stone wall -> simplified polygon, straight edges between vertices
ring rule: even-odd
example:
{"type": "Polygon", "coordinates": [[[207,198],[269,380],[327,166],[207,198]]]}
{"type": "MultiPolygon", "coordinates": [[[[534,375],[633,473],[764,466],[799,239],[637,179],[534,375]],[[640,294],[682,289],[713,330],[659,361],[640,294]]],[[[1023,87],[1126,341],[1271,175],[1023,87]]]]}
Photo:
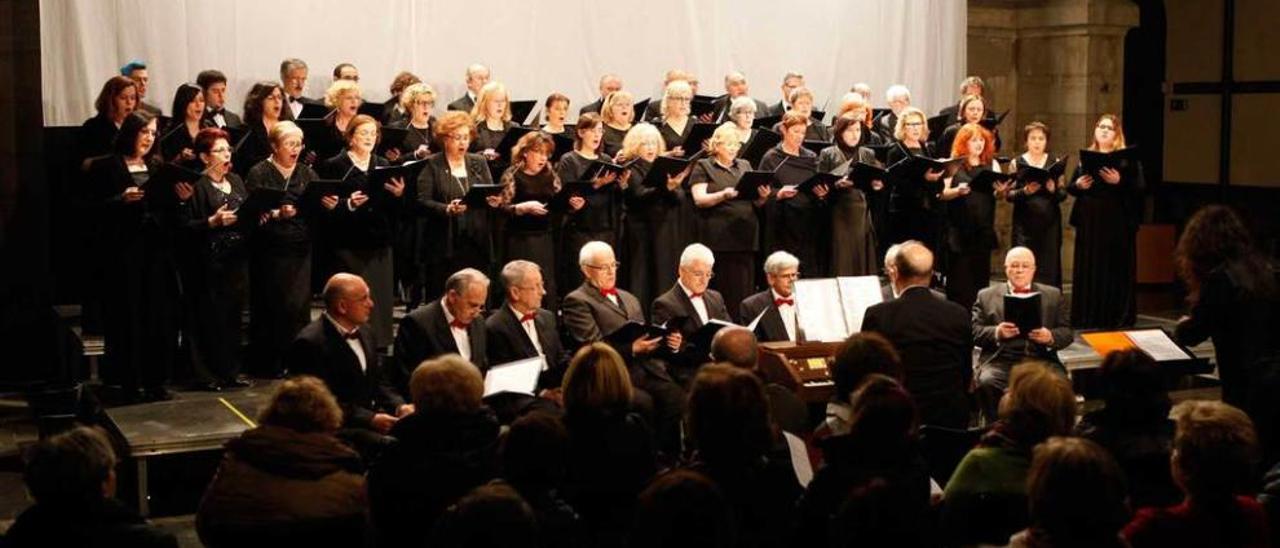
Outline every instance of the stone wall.
{"type": "MultiPolygon", "coordinates": [[[[1088,142],[1093,123],[1101,113],[1121,111],[1123,99],[1124,34],[1138,23],[1138,7],[1128,0],[968,0],[968,73],[982,77],[988,85],[996,111],[1011,110],[1001,127],[1004,157],[1022,153],[1020,128],[1036,119],[1049,125],[1052,133],[1050,148],[1056,154],[1070,154],[1075,161],[1076,151],[1088,142]]],[[[1011,207],[1003,203],[997,212],[997,227],[1002,249],[992,257],[996,273],[1002,272],[1002,257],[1010,242],[1011,207]]],[[[1065,229],[1063,253],[1064,279],[1070,282],[1073,265],[1074,233],[1068,224],[1065,229]]],[[[1072,199],[1063,204],[1064,225],[1069,213],[1072,199]]]]}

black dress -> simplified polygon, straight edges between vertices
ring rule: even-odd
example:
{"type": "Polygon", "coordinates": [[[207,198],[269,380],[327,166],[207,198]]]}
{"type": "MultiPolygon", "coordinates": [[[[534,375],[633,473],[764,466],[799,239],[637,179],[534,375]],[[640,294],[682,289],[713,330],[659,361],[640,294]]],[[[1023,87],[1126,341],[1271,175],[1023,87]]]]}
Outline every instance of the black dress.
{"type": "MultiPolygon", "coordinates": [[[[664,120],[658,126],[659,132],[667,150],[671,150],[677,147],[682,147],[690,134],[696,122],[691,116],[686,122],[685,126],[682,132],[678,132],[664,120]]],[[[683,157],[687,158],[692,156],[697,151],[685,150],[683,157]]]]}
{"type": "Polygon", "coordinates": [[[683,183],[673,190],[663,187],[648,187],[641,184],[654,164],[638,158],[630,167],[631,173],[624,200],[626,215],[624,235],[624,261],[628,264],[626,286],[641,303],[650,303],[675,282],[680,253],[692,242],[693,217],[686,217],[685,202],[691,200],[683,183]]]}
{"type": "Polygon", "coordinates": [[[233,154],[233,170],[243,177],[247,177],[250,170],[264,160],[271,156],[272,150],[267,130],[263,124],[260,122],[248,125],[248,133],[243,137],[244,141],[240,143],[232,143],[235,148],[233,154]]]}
{"type": "Polygon", "coordinates": [[[487,273],[493,273],[497,256],[501,256],[495,248],[495,240],[502,235],[496,224],[499,216],[491,207],[471,208],[456,217],[445,212],[448,204],[456,199],[461,199],[473,184],[493,184],[485,158],[478,154],[466,154],[464,158],[466,175],[460,177],[452,174],[445,153],[441,152],[428,157],[428,164],[419,176],[415,208],[426,220],[426,237],[423,242],[424,268],[427,273],[424,294],[426,301],[443,294],[444,283],[448,276],[460,269],[471,267],[487,273]]]}
{"type": "Polygon", "coordinates": [[[123,202],[122,191],[131,186],[140,186],[147,192],[146,181],[159,164],[148,163],[146,172],[129,173],[124,157],[113,155],[94,160],[88,173],[89,195],[98,212],[97,244],[102,251],[101,271],[107,291],[103,294],[103,332],[105,341],[104,380],[121,386],[130,393],[141,387],[158,390],[168,380],[177,345],[178,290],[175,264],[172,257],[172,232],[165,229],[173,211],[159,211],[145,200],[129,203],[123,202]]]}
{"type": "MultiPolygon", "coordinates": [[[[589,192],[583,197],[587,203],[579,210],[566,212],[560,245],[559,286],[566,293],[582,284],[583,279],[578,262],[579,249],[590,241],[603,241],[613,247],[617,253],[617,238],[621,223],[622,211],[622,192],[617,182],[589,192]]],[[[584,182],[582,178],[592,161],[576,150],[564,155],[556,164],[555,170],[562,184],[573,182],[584,182]]],[[[601,153],[597,158],[607,162],[612,161],[612,157],[601,153]]],[[[628,279],[622,271],[618,273],[618,280],[628,279]]]]}
{"type": "MultiPolygon", "coordinates": [[[[757,196],[741,196],[709,207],[698,207],[695,226],[701,242],[713,251],[716,257],[716,275],[711,281],[711,286],[721,293],[727,306],[735,307],[755,291],[756,256],[759,240],[759,223],[754,203],[757,196]]],[[[736,159],[731,167],[725,167],[712,158],[704,158],[696,163],[689,177],[690,187],[705,183],[708,194],[735,187],[742,174],[752,169],[746,160],[736,159]]]]}
{"type": "MultiPolygon", "coordinates": [[[[344,199],[333,210],[325,211],[317,221],[322,227],[323,236],[316,248],[316,254],[326,253],[333,272],[347,272],[361,276],[369,286],[374,305],[370,323],[377,348],[386,348],[392,343],[392,315],[394,302],[392,238],[397,218],[403,210],[402,202],[378,190],[361,207],[351,208],[344,199]]],[[[344,151],[321,163],[316,171],[319,177],[327,179],[340,179],[353,188],[364,188],[367,172],[356,167],[348,153],[344,151]]],[[[369,169],[389,164],[383,157],[372,155],[368,165],[369,169]]]]}
{"type": "Polygon", "coordinates": [[[1145,182],[1140,163],[1133,168],[1122,172],[1119,184],[1111,185],[1096,177],[1088,191],[1081,189],[1074,183],[1084,172],[1077,166],[1066,189],[1076,198],[1070,217],[1070,223],[1076,229],[1072,297],[1072,326],[1078,328],[1113,328],[1133,325],[1136,319],[1136,233],[1142,217],[1142,204],[1145,182]]]}
{"type": "Polygon", "coordinates": [[[558,309],[557,272],[557,260],[554,229],[557,216],[553,211],[544,216],[526,215],[516,215],[513,205],[532,200],[549,205],[560,187],[559,179],[549,167],[538,175],[529,175],[513,166],[504,174],[501,183],[510,187],[504,191],[511,195],[511,207],[506,208],[509,214],[505,226],[505,252],[502,264],[519,259],[527,260],[540,265],[547,295],[552,296],[543,303],[544,307],[554,312],[558,309]]]}
{"type": "MultiPolygon", "coordinates": [[[[872,216],[868,206],[870,201],[863,191],[854,187],[842,189],[830,188],[832,194],[828,197],[830,219],[829,274],[833,276],[852,276],[877,275],[876,252],[876,234],[872,216]]],[[[823,149],[818,158],[817,167],[818,172],[830,172],[850,159],[837,145],[823,149]]],[[[870,149],[857,148],[858,162],[879,165],[870,149]]],[[[875,194],[883,194],[883,189],[875,194]]]]}
{"type": "MultiPolygon", "coordinates": [[[[819,249],[827,249],[829,232],[821,221],[827,218],[827,202],[807,192],[800,192],[790,199],[778,200],[775,193],[765,206],[762,252],[766,254],[781,250],[790,252],[800,260],[802,270],[811,276],[822,277],[826,271],[827,256],[819,253],[819,249]]],[[[780,143],[764,155],[758,168],[763,171],[772,171],[785,161],[777,176],[775,191],[785,186],[801,184],[817,172],[817,155],[809,149],[801,148],[797,157],[784,151],[780,143]]]]}
{"type": "Polygon", "coordinates": [[[480,153],[488,149],[492,149],[503,156],[489,162],[490,176],[491,180],[499,179],[509,165],[510,150],[504,151],[498,150],[499,146],[509,130],[515,125],[510,122],[504,122],[501,130],[492,130],[483,122],[478,122],[476,130],[476,137],[471,143],[469,152],[480,153]]]}
{"type": "Polygon", "coordinates": [[[223,181],[229,185],[228,193],[218,189],[206,174],[196,182],[193,196],[182,210],[186,227],[194,234],[199,265],[195,291],[196,330],[193,337],[195,355],[195,373],[198,381],[223,383],[234,380],[240,370],[241,319],[248,295],[249,276],[248,272],[249,252],[246,237],[247,231],[257,223],[257,219],[238,218],[235,224],[229,226],[209,227],[208,220],[219,208],[238,209],[248,195],[244,182],[235,173],[227,173],[223,181]]]}
{"type": "MultiPolygon", "coordinates": [[[[960,196],[946,203],[947,235],[946,239],[947,269],[946,293],[949,299],[968,309],[974,305],[978,291],[989,284],[991,272],[991,253],[997,244],[994,228],[995,197],[993,193],[973,189],[968,195],[960,196]]],[[[988,170],[990,166],[967,166],[957,171],[952,180],[953,186],[968,182],[981,171],[988,170]]]]}
{"type": "Polygon", "coordinates": [[[322,212],[307,209],[315,204],[304,204],[302,197],[308,184],[317,177],[309,166],[298,163],[287,181],[272,161],[264,160],[251,169],[244,185],[250,192],[260,188],[285,190],[284,203],[293,205],[297,211],[294,217],[271,219],[255,229],[250,238],[250,371],[257,375],[270,377],[283,371],[282,357],[285,350],[299,331],[310,321],[311,238],[307,219],[322,212]]]}
{"type": "MultiPolygon", "coordinates": [[[[106,155],[111,153],[115,137],[119,130],[115,123],[108,117],[100,114],[86,120],[82,125],[77,136],[77,143],[76,160],[80,162],[100,156],[106,155]]],[[[83,162],[77,167],[84,167],[83,162]]]]}
{"type": "MultiPolygon", "coordinates": [[[[1032,251],[1036,260],[1035,282],[1062,288],[1061,252],[1062,240],[1061,204],[1067,197],[1066,187],[1060,180],[1055,182],[1055,190],[1049,191],[1043,183],[1037,193],[1028,195],[1022,188],[1021,184],[1007,193],[1007,200],[1013,204],[1012,225],[1012,245],[1026,247],[1032,251]]],[[[1015,158],[1012,168],[1015,173],[1020,166],[1032,165],[1024,155],[1015,158]]],[[[1046,156],[1046,166],[1032,166],[1045,167],[1052,163],[1052,156],[1046,156]]]]}
{"type": "Polygon", "coordinates": [[[603,124],[604,130],[602,141],[602,151],[611,157],[621,151],[624,139],[630,129],[617,129],[612,127],[607,124],[603,124]]]}
{"type": "MultiPolygon", "coordinates": [[[[897,180],[892,182],[889,207],[890,243],[894,244],[909,240],[920,241],[936,254],[940,253],[940,234],[942,225],[940,221],[942,207],[936,195],[942,181],[930,182],[922,176],[908,180],[897,180]]],[[[892,148],[889,153],[888,164],[893,165],[906,157],[901,148],[906,148],[912,156],[933,157],[933,149],[925,142],[923,148],[907,148],[905,144],[900,142],[903,146],[892,148]]]]}
{"type": "MultiPolygon", "coordinates": [[[[426,231],[427,224],[426,219],[420,216],[409,215],[402,218],[397,225],[394,247],[394,270],[396,283],[401,290],[407,305],[407,309],[411,310],[427,298],[424,291],[427,275],[424,243],[428,235],[426,231]]],[[[420,146],[425,145],[433,152],[438,148],[432,139],[436,120],[433,116],[428,119],[428,127],[424,129],[413,126],[408,118],[402,118],[388,126],[407,130],[399,163],[416,160],[414,153],[420,146]]]]}
{"type": "MultiPolygon", "coordinates": [[[[181,154],[184,149],[191,149],[194,154],[195,143],[195,136],[188,131],[184,121],[174,117],[166,127],[161,130],[161,136],[156,140],[164,161],[177,163],[182,166],[196,171],[202,170],[204,166],[198,155],[190,159],[182,159],[181,154]]],[[[207,119],[201,119],[197,125],[197,133],[202,129],[215,127],[212,121],[207,119]]],[[[236,143],[228,143],[233,146],[236,143]]]]}

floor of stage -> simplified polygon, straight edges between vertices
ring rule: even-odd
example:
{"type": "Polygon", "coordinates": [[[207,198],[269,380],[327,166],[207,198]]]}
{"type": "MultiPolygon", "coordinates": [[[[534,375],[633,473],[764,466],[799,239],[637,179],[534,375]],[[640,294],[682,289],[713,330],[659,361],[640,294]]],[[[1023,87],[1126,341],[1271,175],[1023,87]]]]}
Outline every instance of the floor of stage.
{"type": "MultiPolygon", "coordinates": [[[[119,497],[148,510],[158,525],[178,535],[182,546],[200,546],[194,532],[192,513],[203,485],[216,468],[222,444],[252,426],[253,420],[277,381],[259,379],[251,389],[221,392],[178,391],[173,401],[112,407],[105,410],[107,420],[126,443],[128,457],[123,454],[119,497]]],[[[20,451],[37,439],[36,427],[24,402],[16,395],[0,398],[0,530],[6,529],[14,517],[29,505],[21,481],[20,451]]],[[[1139,327],[1172,328],[1177,315],[1168,304],[1167,291],[1140,299],[1139,327]]],[[[1078,371],[1097,364],[1096,354],[1077,335],[1076,342],[1059,353],[1070,369],[1078,371]]],[[[1212,381],[1185,383],[1184,389],[1173,395],[1176,400],[1217,398],[1219,393],[1212,381]]],[[[100,338],[86,338],[86,355],[90,358],[101,353],[100,338]]],[[[1207,343],[1190,349],[1199,357],[1212,358],[1213,346],[1207,343]]]]}

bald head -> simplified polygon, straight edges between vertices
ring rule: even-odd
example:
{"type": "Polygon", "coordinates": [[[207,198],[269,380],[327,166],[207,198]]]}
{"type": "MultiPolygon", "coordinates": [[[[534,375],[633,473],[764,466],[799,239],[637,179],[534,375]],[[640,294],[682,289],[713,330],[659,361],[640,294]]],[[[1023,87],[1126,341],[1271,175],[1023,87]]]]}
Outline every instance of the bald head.
{"type": "Polygon", "coordinates": [[[350,329],[367,323],[373,307],[373,303],[368,285],[360,276],[349,273],[336,273],[326,283],[322,293],[328,315],[345,328],[350,329]]]}
{"type": "Polygon", "coordinates": [[[1006,266],[1016,261],[1028,262],[1033,265],[1035,264],[1035,258],[1033,253],[1029,248],[1021,246],[1011,248],[1006,254],[1005,259],[1006,266]]]}
{"type": "Polygon", "coordinates": [[[359,292],[359,289],[365,285],[364,280],[355,274],[347,273],[336,273],[326,283],[323,290],[322,295],[327,310],[331,313],[333,313],[338,303],[345,298],[349,298],[359,292]]]}
{"type": "Polygon", "coordinates": [[[916,241],[903,242],[894,259],[894,265],[897,275],[897,280],[895,286],[899,291],[913,285],[928,285],[932,277],[934,257],[931,251],[924,245],[916,241]]]}
{"type": "Polygon", "coordinates": [[[712,358],[719,362],[727,362],[736,367],[751,370],[756,369],[758,356],[758,345],[757,340],[753,332],[745,327],[736,326],[722,328],[713,338],[711,349],[712,358]]]}

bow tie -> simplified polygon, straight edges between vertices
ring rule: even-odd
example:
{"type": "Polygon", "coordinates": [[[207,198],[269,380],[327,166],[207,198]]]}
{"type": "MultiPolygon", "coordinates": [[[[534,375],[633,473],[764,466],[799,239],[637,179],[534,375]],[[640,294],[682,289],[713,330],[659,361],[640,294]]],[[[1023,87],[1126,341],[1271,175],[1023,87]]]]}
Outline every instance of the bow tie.
{"type": "Polygon", "coordinates": [[[358,340],[360,336],[358,330],[353,330],[344,334],[343,335],[344,339],[351,340],[358,340]]]}
{"type": "Polygon", "coordinates": [[[774,303],[775,307],[779,307],[785,304],[786,305],[794,306],[794,300],[790,298],[775,298],[774,303]]]}
{"type": "Polygon", "coordinates": [[[522,315],[520,319],[521,323],[525,322],[534,321],[536,318],[536,312],[531,312],[522,315]]]}
{"type": "Polygon", "coordinates": [[[211,108],[210,107],[209,112],[211,116],[223,115],[224,113],[224,109],[220,108],[211,108]]]}
{"type": "Polygon", "coordinates": [[[690,299],[700,299],[703,297],[704,293],[700,292],[694,292],[696,293],[691,293],[689,296],[690,299]]]}
{"type": "Polygon", "coordinates": [[[1018,288],[1013,289],[1012,293],[1017,294],[1029,294],[1033,292],[1033,291],[1029,286],[1028,288],[1022,289],[1016,289],[1018,288]]]}
{"type": "Polygon", "coordinates": [[[467,329],[470,323],[464,323],[456,319],[450,322],[450,327],[453,328],[463,329],[467,329]]]}
{"type": "Polygon", "coordinates": [[[600,289],[601,296],[607,297],[612,296],[617,297],[618,293],[616,288],[610,288],[606,289],[600,289]]]}
{"type": "Polygon", "coordinates": [[[300,97],[288,96],[286,100],[290,103],[298,103],[302,102],[300,97]]]}

